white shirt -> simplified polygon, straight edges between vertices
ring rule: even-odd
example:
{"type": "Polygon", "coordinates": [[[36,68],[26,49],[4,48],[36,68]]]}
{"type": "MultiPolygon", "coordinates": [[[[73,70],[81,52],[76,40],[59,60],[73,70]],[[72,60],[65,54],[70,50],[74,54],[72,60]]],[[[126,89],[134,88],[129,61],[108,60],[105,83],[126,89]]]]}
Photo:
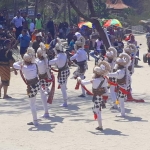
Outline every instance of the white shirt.
{"type": "Polygon", "coordinates": [[[96,41],[97,45],[97,49],[95,50],[100,50],[100,48],[103,43],[103,41],[99,41],[98,38],[96,41]]]}
{"type": "MultiPolygon", "coordinates": [[[[44,74],[48,71],[47,70],[46,60],[41,60],[37,58],[35,61],[38,67],[38,70],[39,74],[44,74]]],[[[47,62],[48,64],[48,59],[47,62]]]]}
{"type": "Polygon", "coordinates": [[[36,64],[28,65],[29,66],[25,65],[24,64],[21,68],[21,62],[15,62],[13,65],[14,68],[18,70],[22,70],[22,71],[24,75],[25,79],[30,80],[36,78],[38,73],[37,74],[37,69],[36,64]]]}
{"type": "Polygon", "coordinates": [[[19,19],[16,15],[16,18],[15,16],[11,22],[15,25],[15,27],[19,28],[17,27],[22,27],[23,26],[23,22],[25,22],[24,18],[23,17],[19,17],[19,19]]]}
{"type": "Polygon", "coordinates": [[[72,61],[73,60],[77,60],[77,62],[80,62],[88,60],[87,59],[87,54],[85,50],[81,48],[77,51],[77,53],[73,55],[70,59],[72,61]]]}
{"type": "Polygon", "coordinates": [[[34,23],[30,23],[30,32],[33,32],[35,28],[35,24],[34,23]]]}
{"type": "Polygon", "coordinates": [[[67,55],[64,53],[59,53],[55,59],[49,61],[49,65],[55,65],[59,68],[61,68],[65,66],[67,59],[67,55]]]}

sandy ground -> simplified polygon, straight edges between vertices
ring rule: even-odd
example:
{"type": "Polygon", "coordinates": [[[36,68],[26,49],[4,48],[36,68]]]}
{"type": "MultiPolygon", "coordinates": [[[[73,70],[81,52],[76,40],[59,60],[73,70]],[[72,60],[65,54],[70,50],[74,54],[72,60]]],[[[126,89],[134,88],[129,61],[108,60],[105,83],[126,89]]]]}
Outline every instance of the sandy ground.
{"type": "MultiPolygon", "coordinates": [[[[150,132],[149,134],[150,125],[149,120],[150,122],[150,100],[149,77],[150,73],[148,70],[149,66],[141,61],[138,68],[135,69],[135,73],[133,76],[133,93],[134,97],[139,98],[144,98],[145,103],[125,103],[127,115],[128,116],[124,119],[114,117],[119,111],[110,111],[110,103],[107,104],[107,109],[102,110],[104,132],[95,131],[95,127],[97,127],[97,121],[94,121],[92,112],[91,107],[93,106],[90,95],[84,99],[76,97],[80,94],[80,90],[75,92],[74,88],[77,81],[69,79],[68,84],[69,107],[65,109],[59,107],[62,101],[61,93],[60,90],[56,89],[55,98],[53,103],[50,107],[50,113],[51,117],[50,120],[40,119],[40,124],[37,128],[32,126],[27,126],[26,123],[33,120],[32,119],[28,101],[26,94],[26,87],[19,75],[17,76],[12,75],[11,81],[11,85],[9,89],[9,94],[14,98],[10,100],[6,100],[0,99],[0,150],[99,150],[97,149],[106,150],[134,150],[132,149],[141,150],[150,150],[150,143],[146,140],[150,140],[150,132]]],[[[143,44],[140,50],[140,57],[142,60],[142,54],[147,51],[146,44],[146,40],[144,35],[136,37],[139,43],[143,44]]],[[[43,109],[40,98],[38,93],[37,100],[37,108],[39,118],[43,113],[43,109]]],[[[88,80],[91,78],[92,69],[94,64],[93,60],[89,62],[89,69],[86,74],[88,80]]],[[[91,90],[91,85],[87,87],[91,90]]],[[[70,70],[72,71],[75,69],[74,67],[70,70]]]]}

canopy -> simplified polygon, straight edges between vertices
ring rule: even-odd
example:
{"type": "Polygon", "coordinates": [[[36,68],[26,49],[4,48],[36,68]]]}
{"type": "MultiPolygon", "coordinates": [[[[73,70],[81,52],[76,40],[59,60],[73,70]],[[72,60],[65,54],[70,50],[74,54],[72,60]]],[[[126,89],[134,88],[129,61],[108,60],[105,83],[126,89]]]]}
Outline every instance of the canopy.
{"type": "Polygon", "coordinates": [[[103,26],[105,27],[114,26],[122,27],[122,25],[119,20],[115,19],[109,19],[109,20],[105,22],[103,26]]]}
{"type": "Polygon", "coordinates": [[[80,22],[78,25],[79,28],[82,28],[82,26],[86,26],[90,28],[92,28],[92,23],[90,22],[80,22]]]}

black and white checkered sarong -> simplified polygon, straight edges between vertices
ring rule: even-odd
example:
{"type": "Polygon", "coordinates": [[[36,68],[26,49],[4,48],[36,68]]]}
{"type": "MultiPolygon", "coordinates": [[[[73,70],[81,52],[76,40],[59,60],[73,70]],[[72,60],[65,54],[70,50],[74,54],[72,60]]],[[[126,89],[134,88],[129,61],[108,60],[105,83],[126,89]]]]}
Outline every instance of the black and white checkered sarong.
{"type": "Polygon", "coordinates": [[[44,88],[48,88],[51,84],[51,82],[47,82],[46,79],[40,79],[40,86],[42,86],[44,88]]]}
{"type": "Polygon", "coordinates": [[[121,92],[123,91],[119,90],[118,93],[118,99],[121,98],[125,98],[126,96],[127,95],[121,92]]]}
{"type": "Polygon", "coordinates": [[[35,97],[40,89],[40,82],[37,83],[33,85],[28,85],[27,88],[27,94],[29,98],[35,97]]]}
{"type": "Polygon", "coordinates": [[[93,96],[93,99],[94,105],[93,109],[98,108],[101,112],[101,109],[104,103],[105,103],[102,98],[101,96],[93,96]]]}
{"type": "Polygon", "coordinates": [[[62,84],[66,83],[68,78],[70,74],[70,69],[68,67],[68,69],[61,71],[60,75],[58,77],[58,83],[61,84],[62,84]]]}

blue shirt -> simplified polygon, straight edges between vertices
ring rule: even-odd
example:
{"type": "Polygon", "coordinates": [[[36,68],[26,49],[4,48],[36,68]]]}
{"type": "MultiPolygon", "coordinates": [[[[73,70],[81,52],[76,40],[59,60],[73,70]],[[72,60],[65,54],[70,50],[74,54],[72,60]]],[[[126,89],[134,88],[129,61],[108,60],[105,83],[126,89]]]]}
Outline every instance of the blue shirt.
{"type": "Polygon", "coordinates": [[[29,47],[30,41],[30,37],[27,33],[27,35],[24,35],[20,34],[18,38],[18,40],[20,43],[20,47],[29,47]]]}

